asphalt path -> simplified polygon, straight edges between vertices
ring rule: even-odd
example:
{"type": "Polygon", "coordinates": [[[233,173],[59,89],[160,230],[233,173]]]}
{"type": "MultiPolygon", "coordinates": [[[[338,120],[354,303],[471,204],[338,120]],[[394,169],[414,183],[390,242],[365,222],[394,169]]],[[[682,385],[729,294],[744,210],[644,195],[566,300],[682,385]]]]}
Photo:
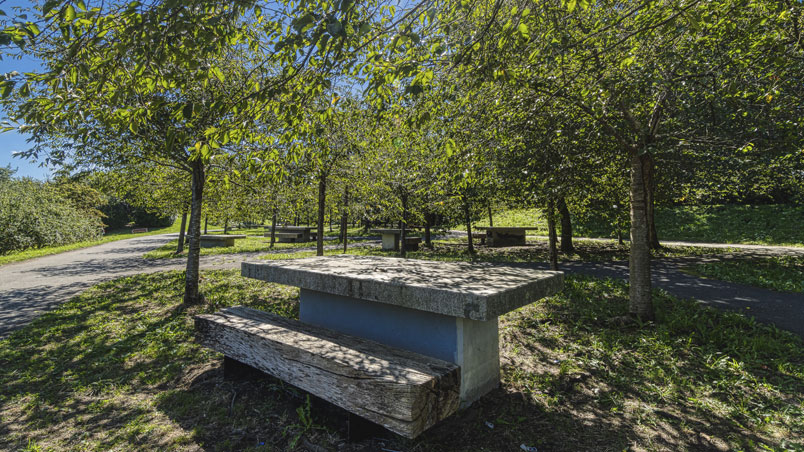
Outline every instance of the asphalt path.
{"type": "MultiPolygon", "coordinates": [[[[140,237],[112,242],[92,247],[0,266],[0,338],[23,326],[43,313],[52,309],[95,284],[124,276],[185,268],[186,259],[169,259],[147,260],[142,258],[143,254],[175,239],[175,234],[140,237]]],[[[690,265],[700,258],[655,259],[652,264],[652,276],[654,285],[678,297],[695,299],[708,306],[740,312],[794,333],[804,338],[804,294],[779,292],[750,286],[696,277],[682,271],[683,267],[690,265]]],[[[628,279],[628,262],[602,262],[598,263],[562,262],[561,270],[617,279],[628,279]]],[[[201,269],[217,269],[238,268],[241,262],[255,257],[262,253],[243,253],[201,256],[201,269]]],[[[751,251],[760,254],[791,251],[777,247],[752,247],[751,251]]],[[[281,250],[287,252],[309,250],[305,249],[281,250]]],[[[541,264],[529,264],[543,268],[541,264]]],[[[372,245],[364,242],[361,246],[372,245]]]]}

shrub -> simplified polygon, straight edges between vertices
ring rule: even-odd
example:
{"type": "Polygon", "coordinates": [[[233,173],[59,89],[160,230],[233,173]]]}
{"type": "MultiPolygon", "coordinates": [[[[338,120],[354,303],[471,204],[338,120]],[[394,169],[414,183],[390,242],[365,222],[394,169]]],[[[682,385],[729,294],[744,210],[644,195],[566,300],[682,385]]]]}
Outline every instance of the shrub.
{"type": "Polygon", "coordinates": [[[24,249],[67,244],[81,241],[98,239],[103,235],[102,223],[98,217],[89,215],[75,208],[72,203],[60,196],[56,189],[51,185],[28,179],[7,179],[0,182],[0,254],[24,249]]]}

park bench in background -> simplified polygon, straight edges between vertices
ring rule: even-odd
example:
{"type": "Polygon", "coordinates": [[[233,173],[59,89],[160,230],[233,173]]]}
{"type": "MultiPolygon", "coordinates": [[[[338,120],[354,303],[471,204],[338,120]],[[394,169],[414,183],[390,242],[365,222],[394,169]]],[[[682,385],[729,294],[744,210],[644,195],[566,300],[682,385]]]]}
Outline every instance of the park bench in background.
{"type": "MultiPolygon", "coordinates": [[[[248,321],[231,320],[232,324],[243,324],[249,331],[222,333],[210,345],[229,357],[277,376],[349,411],[407,437],[413,437],[454,410],[449,393],[451,373],[441,365],[429,368],[445,370],[428,374],[431,382],[425,384],[440,402],[438,407],[400,398],[401,406],[389,407],[375,415],[376,408],[389,404],[388,394],[374,390],[374,384],[416,380],[386,358],[401,349],[451,363],[460,368],[458,379],[460,406],[467,406],[499,385],[499,343],[498,316],[561,290],[563,283],[563,273],[485,263],[441,262],[371,256],[332,256],[242,264],[242,276],[300,287],[299,319],[306,327],[285,322],[283,328],[295,332],[284,346],[313,353],[302,360],[299,352],[279,352],[272,339],[253,339],[242,354],[232,355],[243,347],[244,335],[257,335],[261,331],[276,331],[273,320],[263,327],[258,325],[263,317],[251,316],[248,321]],[[366,384],[373,389],[355,388],[366,395],[355,404],[339,395],[344,388],[331,385],[304,367],[314,364],[315,369],[338,369],[336,374],[353,376],[355,385],[366,384]],[[390,347],[375,355],[346,360],[338,358],[344,353],[367,353],[361,340],[373,341],[390,347]],[[391,416],[390,409],[404,412],[412,419],[427,419],[421,423],[398,422],[409,418],[391,416]],[[372,377],[363,382],[366,362],[380,363],[372,377]]],[[[410,358],[419,365],[410,369],[420,369],[425,360],[410,358]]]]}
{"type": "Polygon", "coordinates": [[[421,237],[406,237],[405,245],[407,251],[415,251],[419,250],[420,244],[422,240],[421,237]]]}
{"type": "Polygon", "coordinates": [[[533,227],[478,227],[477,229],[485,230],[487,235],[486,239],[488,247],[522,246],[526,244],[526,230],[536,230],[539,228],[533,227]]]}
{"type": "Polygon", "coordinates": [[[472,240],[479,239],[481,245],[485,245],[486,241],[487,235],[486,233],[474,233],[473,231],[472,236],[472,240]]]}
{"type": "MultiPolygon", "coordinates": [[[[275,232],[275,238],[277,242],[284,243],[290,243],[303,242],[303,234],[300,232],[275,232]]],[[[267,237],[270,237],[270,231],[263,234],[267,237]]]]}
{"type": "MultiPolygon", "coordinates": [[[[200,245],[202,248],[217,247],[231,247],[235,245],[235,239],[243,239],[247,237],[246,235],[200,235],[200,245]]],[[[188,238],[189,241],[189,235],[188,238]]]]}
{"type": "MultiPolygon", "coordinates": [[[[275,236],[278,238],[280,234],[300,234],[300,236],[291,241],[296,242],[307,242],[311,241],[311,227],[297,226],[275,226],[275,236]]],[[[270,237],[271,231],[271,227],[266,225],[264,237],[270,237]]],[[[284,236],[284,238],[290,238],[290,236],[284,236]]]]}
{"type": "Polygon", "coordinates": [[[140,233],[144,233],[148,232],[148,229],[146,228],[134,228],[130,230],[132,234],[140,233]]]}

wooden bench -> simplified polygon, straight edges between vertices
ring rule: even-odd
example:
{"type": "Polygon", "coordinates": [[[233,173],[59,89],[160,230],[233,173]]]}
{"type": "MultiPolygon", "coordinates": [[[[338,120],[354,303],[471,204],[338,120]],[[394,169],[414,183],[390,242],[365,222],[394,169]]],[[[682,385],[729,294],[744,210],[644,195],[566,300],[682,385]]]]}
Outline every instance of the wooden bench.
{"type": "Polygon", "coordinates": [[[148,232],[148,229],[146,228],[135,228],[130,230],[132,234],[140,233],[144,233],[148,232]]]}
{"type": "Polygon", "coordinates": [[[414,438],[433,425],[457,411],[460,401],[460,367],[453,363],[376,342],[244,307],[225,308],[216,314],[195,316],[195,324],[198,340],[204,345],[222,353],[227,357],[272,375],[361,417],[408,438],[414,438]]]}
{"type": "Polygon", "coordinates": [[[415,251],[419,250],[420,244],[422,240],[421,237],[406,237],[405,242],[405,247],[406,251],[415,251]]]}

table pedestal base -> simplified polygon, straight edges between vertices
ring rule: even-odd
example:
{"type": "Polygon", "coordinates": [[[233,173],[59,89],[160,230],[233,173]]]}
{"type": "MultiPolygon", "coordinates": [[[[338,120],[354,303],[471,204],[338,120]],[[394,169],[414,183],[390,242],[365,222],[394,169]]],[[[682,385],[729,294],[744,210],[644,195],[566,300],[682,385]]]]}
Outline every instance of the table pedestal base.
{"type": "Polygon", "coordinates": [[[382,234],[382,250],[389,251],[398,251],[400,248],[400,234],[382,234]]]}
{"type": "Polygon", "coordinates": [[[461,407],[467,406],[499,385],[499,339],[497,319],[486,321],[480,321],[454,317],[370,301],[309,290],[300,289],[300,321],[372,340],[455,363],[461,367],[461,407]]]}

